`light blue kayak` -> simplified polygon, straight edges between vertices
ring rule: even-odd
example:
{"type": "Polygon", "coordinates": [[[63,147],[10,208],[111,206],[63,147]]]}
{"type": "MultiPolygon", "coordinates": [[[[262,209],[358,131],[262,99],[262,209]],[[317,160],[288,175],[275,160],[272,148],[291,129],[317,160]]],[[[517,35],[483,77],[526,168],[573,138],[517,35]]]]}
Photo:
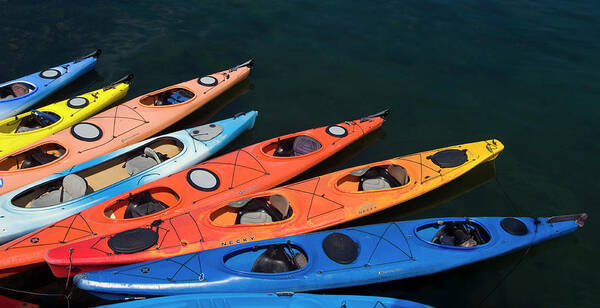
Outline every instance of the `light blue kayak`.
{"type": "Polygon", "coordinates": [[[97,50],[93,52],[70,62],[38,72],[10,81],[0,84],[0,120],[23,113],[42,100],[96,67],[97,59],[101,55],[101,50],[97,50]]]}
{"type": "Polygon", "coordinates": [[[285,293],[235,293],[197,294],[173,296],[161,297],[143,300],[139,300],[104,306],[100,307],[113,307],[117,308],[122,307],[177,307],[182,308],[186,307],[193,308],[214,308],[219,307],[225,308],[229,307],[242,308],[260,307],[315,308],[328,308],[332,307],[345,308],[425,308],[430,306],[406,300],[383,297],[348,295],[326,295],[295,293],[283,292],[285,293]]]}
{"type": "MultiPolygon", "coordinates": [[[[148,139],[86,162],[0,196],[0,243],[6,242],[68,217],[90,207],[144,184],[188,168],[206,159],[217,152],[243,132],[252,128],[257,115],[255,110],[228,119],[148,139]]],[[[141,202],[147,207],[136,211],[160,210],[160,205],[150,202],[141,202]]],[[[137,213],[134,208],[128,215],[132,218],[148,213],[137,213]]],[[[109,219],[112,214],[105,213],[109,219]]]]}

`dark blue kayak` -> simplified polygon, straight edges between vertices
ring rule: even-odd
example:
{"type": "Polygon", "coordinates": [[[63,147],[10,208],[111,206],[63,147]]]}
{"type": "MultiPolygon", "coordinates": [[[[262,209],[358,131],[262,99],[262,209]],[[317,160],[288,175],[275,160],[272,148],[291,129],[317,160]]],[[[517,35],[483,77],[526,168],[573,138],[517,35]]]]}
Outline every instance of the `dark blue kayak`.
{"type": "Polygon", "coordinates": [[[74,280],[78,287],[106,299],[120,299],[135,296],[187,294],[193,293],[268,292],[296,292],[362,285],[431,274],[484,260],[570,233],[584,224],[587,214],[545,218],[480,217],[468,218],[436,218],[371,225],[279,238],[236,245],[164,259],[77,275],[74,280]]]}
{"type": "Polygon", "coordinates": [[[101,49],[67,63],[38,72],[10,81],[0,84],[0,120],[23,113],[42,100],[96,67],[97,59],[101,53],[101,49]]]}
{"type": "Polygon", "coordinates": [[[211,293],[203,294],[195,294],[160,297],[149,299],[126,302],[100,307],[115,307],[113,308],[126,307],[176,307],[181,308],[186,307],[203,308],[228,307],[245,308],[258,307],[317,308],[330,308],[334,307],[361,308],[426,308],[430,306],[410,301],[391,298],[382,297],[347,295],[333,295],[299,294],[286,292],[282,293],[227,293],[215,294],[211,293]]]}

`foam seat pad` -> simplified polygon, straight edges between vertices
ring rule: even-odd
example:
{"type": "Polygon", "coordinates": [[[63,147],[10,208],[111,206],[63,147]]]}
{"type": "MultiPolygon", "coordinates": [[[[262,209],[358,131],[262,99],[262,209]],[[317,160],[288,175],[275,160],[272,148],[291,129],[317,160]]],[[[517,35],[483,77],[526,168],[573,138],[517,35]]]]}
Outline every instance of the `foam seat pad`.
{"type": "Polygon", "coordinates": [[[36,124],[29,123],[25,124],[23,122],[26,120],[22,120],[22,123],[15,132],[18,133],[28,132],[42,128],[42,125],[36,123],[36,124]]]}
{"type": "Polygon", "coordinates": [[[362,184],[363,191],[386,189],[388,189],[392,187],[390,185],[385,179],[381,178],[376,178],[372,179],[368,179],[363,181],[362,184]]]}
{"type": "Polygon", "coordinates": [[[61,192],[59,189],[51,191],[49,193],[42,195],[36,199],[32,200],[30,207],[33,208],[41,208],[60,204],[61,202],[61,192]]]}
{"type": "Polygon", "coordinates": [[[86,194],[88,188],[87,183],[84,179],[79,176],[75,174],[69,174],[63,178],[62,189],[57,189],[49,192],[33,200],[30,207],[33,208],[41,208],[55,205],[75,199],[82,197],[86,194]]]}
{"type": "Polygon", "coordinates": [[[268,223],[272,222],[272,217],[264,211],[257,211],[253,212],[248,212],[243,214],[240,218],[240,224],[251,224],[268,223]]]}
{"type": "Polygon", "coordinates": [[[82,197],[86,194],[88,187],[87,182],[81,177],[75,174],[69,174],[63,178],[62,202],[66,202],[74,199],[82,197]]]}
{"type": "Polygon", "coordinates": [[[31,154],[31,155],[33,159],[41,164],[45,164],[53,161],[57,159],[58,157],[55,156],[47,153],[41,152],[35,152],[31,154]]]}
{"type": "Polygon", "coordinates": [[[321,144],[315,139],[311,137],[305,136],[299,136],[295,138],[293,145],[293,150],[295,155],[298,156],[303,155],[314,152],[315,151],[321,148],[321,144]]]}
{"type": "Polygon", "coordinates": [[[159,200],[155,199],[146,191],[134,196],[130,202],[125,212],[124,217],[125,219],[131,218],[140,217],[152,214],[163,210],[169,207],[164,203],[159,200]]]}
{"type": "Polygon", "coordinates": [[[145,170],[157,165],[161,162],[157,154],[150,148],[146,147],[144,150],[144,154],[135,157],[127,161],[125,165],[127,171],[130,175],[134,175],[145,170]]]}

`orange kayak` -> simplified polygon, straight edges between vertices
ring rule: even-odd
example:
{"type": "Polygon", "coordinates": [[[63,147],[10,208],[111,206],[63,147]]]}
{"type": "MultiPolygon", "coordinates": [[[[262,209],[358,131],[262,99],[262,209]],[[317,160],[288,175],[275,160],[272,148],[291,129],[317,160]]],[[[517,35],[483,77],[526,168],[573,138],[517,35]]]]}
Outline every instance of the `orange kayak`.
{"type": "MultiPolygon", "coordinates": [[[[382,125],[387,112],[360,119],[286,135],[261,142],[204,162],[186,170],[149,183],[80,212],[63,220],[0,246],[0,274],[12,274],[43,263],[46,250],[92,237],[111,234],[138,227],[148,225],[157,220],[167,221],[181,215],[187,216],[190,211],[198,209],[202,212],[204,208],[243,195],[271,188],[288,180],[314,166],[382,125]],[[141,206],[145,216],[125,219],[125,212],[141,212],[131,208],[141,206]]],[[[193,223],[193,217],[188,221],[177,219],[183,223],[193,223]]]]}
{"type": "Polygon", "coordinates": [[[190,113],[204,105],[225,91],[246,78],[250,72],[253,62],[249,61],[233,68],[177,84],[142,95],[112,108],[58,133],[49,136],[0,159],[0,195],[97,157],[148,138],[171,125],[190,113]]]}
{"type": "MultiPolygon", "coordinates": [[[[241,243],[310,232],[329,227],[380,211],[421,195],[453,180],[480,164],[495,159],[504,147],[498,140],[487,140],[400,157],[343,170],[267,191],[255,193],[209,206],[202,206],[190,211],[179,211],[174,215],[165,216],[139,227],[108,236],[97,236],[90,239],[48,250],[45,259],[57,277],[64,277],[76,273],[153,260],[241,243]]],[[[170,207],[177,207],[180,201],[189,202],[186,197],[198,200],[195,195],[186,195],[184,190],[175,192],[165,185],[153,187],[151,193],[170,207]]],[[[81,218],[71,220],[71,226],[77,224],[77,228],[85,228],[81,218]]],[[[127,201],[112,204],[114,209],[127,201]]],[[[187,174],[192,176],[194,169],[187,174]]]]}

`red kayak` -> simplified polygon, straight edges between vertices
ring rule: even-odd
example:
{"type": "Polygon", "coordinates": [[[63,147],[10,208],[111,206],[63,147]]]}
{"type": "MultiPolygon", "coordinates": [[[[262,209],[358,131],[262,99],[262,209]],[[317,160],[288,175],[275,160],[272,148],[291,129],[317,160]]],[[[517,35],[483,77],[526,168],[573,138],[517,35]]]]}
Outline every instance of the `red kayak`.
{"type": "MultiPolygon", "coordinates": [[[[388,111],[356,120],[299,132],[267,140],[201,163],[191,168],[144,185],[96,205],[70,217],[0,246],[0,274],[14,273],[43,263],[45,251],[99,236],[112,234],[135,228],[146,227],[159,220],[168,221],[176,216],[190,215],[190,211],[205,207],[247,194],[268,189],[280,184],[300,174],[364,136],[380,127],[388,111]]],[[[62,277],[80,272],[76,269],[61,267],[54,274],[62,277]]]]}

